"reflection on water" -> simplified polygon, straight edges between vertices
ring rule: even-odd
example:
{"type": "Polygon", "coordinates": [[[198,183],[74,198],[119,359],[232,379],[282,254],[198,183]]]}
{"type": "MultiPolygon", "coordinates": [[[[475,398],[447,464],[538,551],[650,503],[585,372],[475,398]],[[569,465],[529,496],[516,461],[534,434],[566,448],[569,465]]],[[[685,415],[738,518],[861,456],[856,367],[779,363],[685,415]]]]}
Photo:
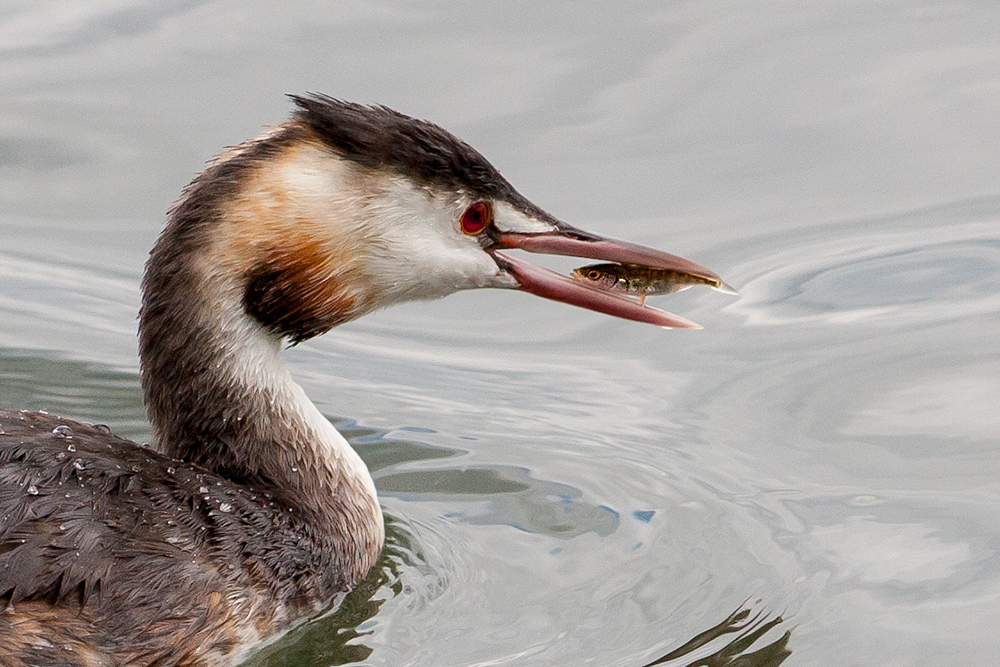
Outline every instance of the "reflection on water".
{"type": "MultiPolygon", "coordinates": [[[[362,662],[373,656],[373,649],[365,644],[365,636],[372,633],[370,622],[387,599],[413,593],[406,591],[404,571],[425,568],[420,549],[403,525],[386,516],[386,546],[377,564],[365,579],[323,616],[294,630],[273,645],[254,656],[246,663],[247,667],[287,667],[307,665],[342,665],[362,662]]],[[[741,607],[721,622],[643,666],[694,667],[777,667],[792,653],[788,646],[792,630],[785,630],[775,637],[764,638],[784,622],[780,616],[771,617],[763,611],[741,607]]]]}
{"type": "Polygon", "coordinates": [[[404,528],[390,517],[385,516],[386,546],[379,560],[368,575],[355,589],[343,596],[332,609],[321,617],[294,630],[273,645],[254,656],[245,664],[249,667],[287,667],[307,665],[339,665],[362,662],[371,655],[372,649],[364,644],[364,637],[371,632],[365,629],[365,624],[376,615],[387,598],[403,594],[403,587],[401,569],[405,567],[419,568],[420,551],[404,528]]]}
{"type": "Polygon", "coordinates": [[[787,646],[792,630],[787,630],[778,638],[763,646],[754,645],[784,620],[779,616],[770,619],[764,612],[741,608],[714,627],[696,636],[682,646],[649,663],[643,667],[651,667],[673,663],[687,667],[724,667],[728,665],[737,665],[749,667],[776,667],[792,654],[787,646]],[[733,632],[738,634],[726,644],[712,653],[688,662],[692,653],[733,632]]]}
{"type": "Polygon", "coordinates": [[[360,427],[351,421],[334,421],[335,425],[348,439],[366,462],[375,479],[380,496],[418,502],[448,501],[450,509],[445,516],[450,520],[477,525],[507,525],[523,531],[568,539],[589,531],[605,536],[616,530],[619,514],[610,508],[595,506],[584,499],[581,491],[568,485],[533,478],[527,469],[508,466],[482,466],[444,467],[443,462],[418,470],[410,470],[403,464],[458,457],[465,452],[459,450],[390,437],[382,430],[360,427]]]}

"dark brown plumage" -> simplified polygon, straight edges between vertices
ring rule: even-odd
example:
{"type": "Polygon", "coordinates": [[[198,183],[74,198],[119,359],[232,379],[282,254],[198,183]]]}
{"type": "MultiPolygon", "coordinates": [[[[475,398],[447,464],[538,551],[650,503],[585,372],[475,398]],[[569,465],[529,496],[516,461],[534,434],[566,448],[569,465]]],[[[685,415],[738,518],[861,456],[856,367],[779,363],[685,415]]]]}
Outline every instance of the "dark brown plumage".
{"type": "Polygon", "coordinates": [[[270,608],[289,603],[288,617],[314,612],[310,604],[346,587],[334,557],[336,550],[309,523],[265,494],[116,437],[104,429],[37,413],[0,410],[0,600],[8,606],[0,621],[4,652],[0,664],[76,664],[90,646],[107,650],[123,664],[196,664],[199,656],[228,653],[249,632],[266,636],[281,619],[252,618],[249,629],[237,611],[252,602],[270,608]],[[128,640],[124,646],[108,645],[115,638],[128,640]],[[39,619],[44,620],[44,633],[37,637],[39,619]],[[245,605],[230,604],[241,597],[245,605]]]}

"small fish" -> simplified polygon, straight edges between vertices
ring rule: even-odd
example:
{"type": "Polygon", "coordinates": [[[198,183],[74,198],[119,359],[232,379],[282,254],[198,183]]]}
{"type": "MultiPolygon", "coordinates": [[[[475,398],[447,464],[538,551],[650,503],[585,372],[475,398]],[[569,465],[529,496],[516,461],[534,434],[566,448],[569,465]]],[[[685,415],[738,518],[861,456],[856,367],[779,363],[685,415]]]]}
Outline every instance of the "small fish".
{"type": "Polygon", "coordinates": [[[602,290],[639,297],[640,303],[644,305],[647,296],[665,294],[681,291],[695,285],[703,284],[725,293],[736,294],[735,290],[717,278],[711,278],[678,271],[658,269],[640,265],[609,263],[600,263],[577,268],[572,271],[573,278],[602,290]]]}

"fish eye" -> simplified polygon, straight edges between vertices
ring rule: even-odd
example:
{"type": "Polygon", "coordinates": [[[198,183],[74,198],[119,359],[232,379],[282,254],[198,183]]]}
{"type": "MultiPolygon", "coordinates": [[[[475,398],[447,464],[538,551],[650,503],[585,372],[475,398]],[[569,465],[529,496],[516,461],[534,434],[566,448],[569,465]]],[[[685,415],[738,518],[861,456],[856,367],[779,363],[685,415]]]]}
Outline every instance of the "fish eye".
{"type": "Polygon", "coordinates": [[[477,201],[469,206],[462,215],[460,219],[462,230],[465,234],[474,235],[479,234],[489,227],[492,222],[492,210],[488,202],[484,201],[477,201]]]}
{"type": "Polygon", "coordinates": [[[588,278],[592,280],[597,280],[601,277],[601,273],[597,270],[592,270],[588,272],[588,278]]]}

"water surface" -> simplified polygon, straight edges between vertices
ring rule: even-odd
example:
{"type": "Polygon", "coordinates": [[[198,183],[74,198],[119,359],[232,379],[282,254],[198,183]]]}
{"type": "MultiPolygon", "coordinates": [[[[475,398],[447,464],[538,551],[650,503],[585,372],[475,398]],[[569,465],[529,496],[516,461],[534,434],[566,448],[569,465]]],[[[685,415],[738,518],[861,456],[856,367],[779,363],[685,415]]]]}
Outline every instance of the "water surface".
{"type": "Polygon", "coordinates": [[[257,665],[645,665],[701,636],[708,643],[661,664],[686,665],[707,654],[747,654],[752,664],[990,665],[999,651],[1000,421],[1000,131],[1000,9],[986,2],[828,2],[813,9],[778,3],[525,3],[258,3],[22,0],[0,11],[0,403],[109,423],[118,433],[147,442],[134,352],[142,264],[171,202],[210,156],[285,118],[288,92],[320,91],[433,119],[478,147],[525,194],[548,211],[583,228],[664,248],[711,266],[741,291],[738,299],[696,288],[654,302],[704,324],[703,332],[664,332],[516,293],[479,291],[377,313],[287,352],[293,373],[371,465],[389,521],[390,545],[378,571],[331,615],[299,630],[256,659],[257,665]],[[740,608],[780,622],[732,645],[736,633],[705,636],[740,608]]]}

